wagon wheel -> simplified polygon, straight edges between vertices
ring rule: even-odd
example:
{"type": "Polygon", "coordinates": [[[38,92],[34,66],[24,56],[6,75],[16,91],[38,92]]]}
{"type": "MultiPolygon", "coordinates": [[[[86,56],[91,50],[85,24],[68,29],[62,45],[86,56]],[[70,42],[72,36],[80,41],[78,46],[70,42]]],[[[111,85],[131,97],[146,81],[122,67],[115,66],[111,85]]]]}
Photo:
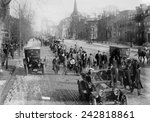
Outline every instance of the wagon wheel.
{"type": "Polygon", "coordinates": [[[28,75],[29,71],[28,67],[27,66],[27,61],[26,63],[25,59],[23,59],[23,62],[26,75],[28,75]]]}
{"type": "Polygon", "coordinates": [[[127,105],[127,99],[126,95],[123,95],[121,98],[121,105],[127,105]]]}
{"type": "Polygon", "coordinates": [[[24,64],[26,76],[27,75],[29,74],[29,70],[26,64],[24,64]]]}
{"type": "Polygon", "coordinates": [[[44,76],[45,72],[45,66],[46,65],[42,64],[42,73],[44,76]]]}

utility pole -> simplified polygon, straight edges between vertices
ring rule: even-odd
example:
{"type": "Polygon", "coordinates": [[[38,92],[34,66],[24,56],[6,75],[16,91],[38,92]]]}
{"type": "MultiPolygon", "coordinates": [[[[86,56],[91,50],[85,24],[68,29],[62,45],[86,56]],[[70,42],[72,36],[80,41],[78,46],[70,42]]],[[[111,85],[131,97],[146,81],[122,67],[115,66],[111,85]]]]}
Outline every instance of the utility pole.
{"type": "Polygon", "coordinates": [[[19,5],[19,58],[21,55],[21,42],[22,38],[21,27],[21,14],[20,3],[19,5]]]}

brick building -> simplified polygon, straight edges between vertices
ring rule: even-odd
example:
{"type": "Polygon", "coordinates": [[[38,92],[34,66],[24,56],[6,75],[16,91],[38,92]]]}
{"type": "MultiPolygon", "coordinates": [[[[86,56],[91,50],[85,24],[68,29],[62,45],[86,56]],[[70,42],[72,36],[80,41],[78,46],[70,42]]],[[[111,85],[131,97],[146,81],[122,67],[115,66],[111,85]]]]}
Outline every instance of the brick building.
{"type": "Polygon", "coordinates": [[[146,41],[150,43],[150,16],[148,16],[145,20],[144,24],[145,22],[145,33],[146,41]]]}
{"type": "Polygon", "coordinates": [[[125,40],[125,42],[129,42],[133,40],[134,39],[134,35],[136,30],[135,26],[136,24],[134,20],[134,19],[136,12],[135,10],[127,10],[123,11],[119,12],[119,13],[116,17],[116,22],[114,23],[116,36],[116,40],[124,42],[125,40]]]}
{"type": "Polygon", "coordinates": [[[148,14],[144,21],[145,29],[145,36],[146,42],[149,42],[150,44],[150,6],[147,6],[148,12],[148,14]]]}
{"type": "Polygon", "coordinates": [[[0,71],[1,69],[2,52],[2,44],[6,36],[9,36],[9,18],[8,18],[10,13],[9,12],[9,3],[12,1],[10,0],[0,0],[0,71]]]}
{"type": "Polygon", "coordinates": [[[87,34],[88,39],[87,37],[88,40],[94,40],[92,41],[97,40],[98,36],[98,20],[95,18],[88,18],[86,22],[87,26],[86,30],[87,34]]]}

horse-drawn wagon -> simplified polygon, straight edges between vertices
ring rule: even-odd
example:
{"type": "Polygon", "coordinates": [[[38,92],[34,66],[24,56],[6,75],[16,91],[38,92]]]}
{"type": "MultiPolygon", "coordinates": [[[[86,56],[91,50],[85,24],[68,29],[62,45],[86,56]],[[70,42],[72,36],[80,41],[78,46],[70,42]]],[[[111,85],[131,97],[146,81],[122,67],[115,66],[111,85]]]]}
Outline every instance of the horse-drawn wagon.
{"type": "Polygon", "coordinates": [[[24,56],[25,56],[23,60],[23,62],[26,74],[30,73],[31,72],[37,72],[41,71],[42,74],[44,74],[45,68],[45,63],[46,59],[42,59],[40,54],[41,50],[41,48],[39,47],[27,47],[25,48],[24,49],[24,56]]]}
{"type": "Polygon", "coordinates": [[[130,48],[126,46],[110,46],[109,50],[110,56],[116,55],[122,57],[126,57],[126,58],[130,57],[130,48]]]}

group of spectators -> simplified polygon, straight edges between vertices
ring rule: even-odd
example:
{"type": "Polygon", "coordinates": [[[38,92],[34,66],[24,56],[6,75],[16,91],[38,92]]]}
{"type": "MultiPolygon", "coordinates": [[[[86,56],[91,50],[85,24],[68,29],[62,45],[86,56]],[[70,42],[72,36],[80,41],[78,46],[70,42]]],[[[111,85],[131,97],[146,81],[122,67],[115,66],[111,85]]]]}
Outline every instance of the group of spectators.
{"type": "Polygon", "coordinates": [[[116,83],[120,80],[122,84],[124,84],[125,88],[128,84],[131,92],[133,92],[133,89],[136,87],[138,91],[138,95],[142,94],[141,93],[141,88],[143,88],[140,77],[140,66],[137,60],[132,59],[128,59],[124,57],[120,57],[119,54],[119,52],[117,51],[109,57],[109,60],[105,52],[101,52],[99,49],[98,51],[95,55],[91,53],[89,54],[81,47],[78,48],[76,44],[68,49],[64,48],[65,47],[58,43],[54,43],[50,46],[51,48],[55,54],[55,56],[53,64],[53,69],[55,66],[59,67],[62,62],[62,65],[63,63],[65,75],[69,67],[68,67],[70,63],[77,71],[77,73],[82,73],[84,69],[109,69],[110,73],[110,79],[112,82],[114,87],[116,87],[116,83]]]}
{"type": "Polygon", "coordinates": [[[88,53],[84,50],[82,46],[78,48],[76,43],[74,46],[72,46],[68,49],[67,50],[65,46],[64,46],[59,43],[57,43],[53,42],[50,46],[51,49],[55,55],[55,61],[54,59],[53,65],[54,64],[56,65],[54,62],[59,62],[59,64],[57,64],[57,65],[61,64],[62,63],[64,67],[64,69],[65,69],[69,68],[66,66],[72,66],[72,68],[77,70],[76,72],[80,73],[84,70],[82,69],[91,68],[96,68],[100,69],[103,68],[107,68],[108,62],[108,58],[105,52],[102,52],[102,54],[99,50],[96,55],[95,55],[91,53],[88,56],[88,53]],[[60,61],[57,61],[58,60],[60,61]]]}

